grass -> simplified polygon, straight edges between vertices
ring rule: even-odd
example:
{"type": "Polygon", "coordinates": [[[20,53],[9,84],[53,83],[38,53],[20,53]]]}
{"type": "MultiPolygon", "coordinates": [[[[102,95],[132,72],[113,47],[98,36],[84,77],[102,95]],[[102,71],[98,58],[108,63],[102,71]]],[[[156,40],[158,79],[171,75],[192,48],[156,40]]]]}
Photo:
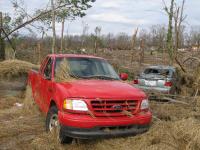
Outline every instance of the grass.
{"type": "MultiPolygon", "coordinates": [[[[13,145],[17,149],[25,149],[25,147],[29,149],[40,150],[40,149],[49,150],[49,149],[56,150],[63,150],[67,149],[74,150],[110,150],[114,149],[118,150],[147,149],[168,149],[174,150],[180,148],[189,150],[196,149],[200,149],[200,129],[199,125],[200,121],[194,117],[195,112],[189,107],[184,107],[179,104],[164,104],[155,102],[151,102],[151,108],[154,112],[158,119],[153,121],[153,123],[149,131],[141,135],[134,136],[125,138],[107,139],[101,140],[79,141],[78,143],[74,143],[70,145],[61,145],[57,140],[56,136],[45,132],[45,126],[44,128],[45,119],[44,115],[41,114],[37,107],[32,100],[31,95],[31,91],[29,87],[28,87],[23,97],[16,97],[19,103],[23,103],[25,105],[21,108],[11,105],[10,104],[10,108],[3,108],[0,112],[0,147],[4,149],[12,149],[13,145]],[[167,115],[171,119],[165,119],[167,115]]],[[[16,101],[12,98],[13,103],[16,101]]],[[[7,99],[9,100],[9,96],[7,99]]]]}

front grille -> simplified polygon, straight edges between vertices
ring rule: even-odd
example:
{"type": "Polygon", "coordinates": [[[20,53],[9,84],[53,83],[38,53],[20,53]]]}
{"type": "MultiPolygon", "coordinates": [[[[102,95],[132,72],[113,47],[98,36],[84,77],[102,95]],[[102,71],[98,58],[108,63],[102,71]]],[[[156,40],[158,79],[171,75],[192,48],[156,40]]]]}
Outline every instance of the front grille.
{"type": "Polygon", "coordinates": [[[95,116],[123,116],[128,115],[125,113],[135,114],[136,111],[138,106],[138,101],[134,100],[92,100],[91,103],[91,107],[92,105],[93,112],[95,116]]]}

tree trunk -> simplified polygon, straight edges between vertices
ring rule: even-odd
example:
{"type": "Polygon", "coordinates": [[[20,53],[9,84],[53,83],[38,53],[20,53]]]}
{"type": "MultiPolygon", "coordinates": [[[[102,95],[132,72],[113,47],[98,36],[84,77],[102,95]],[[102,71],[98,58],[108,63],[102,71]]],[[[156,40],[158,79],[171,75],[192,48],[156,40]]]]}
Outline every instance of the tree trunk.
{"type": "Polygon", "coordinates": [[[51,0],[52,14],[52,29],[53,33],[52,46],[52,54],[56,53],[55,52],[56,39],[56,35],[55,24],[55,13],[54,0],[51,0]]]}
{"type": "Polygon", "coordinates": [[[3,16],[1,11],[0,14],[0,60],[5,60],[5,48],[4,39],[2,37],[3,29],[2,31],[3,27],[3,16]]]}
{"type": "Polygon", "coordinates": [[[175,45],[174,52],[175,58],[178,50],[179,44],[179,37],[178,24],[179,11],[179,7],[177,11],[176,13],[177,13],[175,17],[174,17],[175,31],[175,45]]]}
{"type": "Polygon", "coordinates": [[[132,35],[131,46],[131,52],[132,50],[131,55],[131,65],[133,63],[134,59],[135,50],[136,42],[137,38],[138,28],[134,31],[133,37],[132,35]]]}
{"type": "Polygon", "coordinates": [[[170,59],[170,63],[173,64],[174,60],[174,56],[173,52],[174,54],[173,45],[173,24],[172,26],[173,20],[174,5],[174,0],[171,0],[171,2],[170,11],[168,12],[169,20],[168,28],[167,39],[167,46],[168,52],[170,59]]]}
{"type": "Polygon", "coordinates": [[[185,0],[183,0],[182,3],[181,9],[179,22],[178,25],[178,43],[177,43],[179,47],[180,34],[181,32],[181,26],[182,22],[186,19],[186,16],[183,15],[184,12],[185,0]]]}
{"type": "Polygon", "coordinates": [[[96,55],[97,51],[97,37],[95,38],[94,47],[94,52],[96,55]]]}
{"type": "Polygon", "coordinates": [[[141,66],[143,62],[144,64],[144,57],[145,43],[145,39],[142,39],[140,43],[140,64],[141,66]]]}
{"type": "Polygon", "coordinates": [[[65,18],[62,18],[62,25],[61,38],[61,44],[60,48],[61,46],[60,51],[62,53],[64,49],[63,50],[64,45],[64,41],[63,43],[64,37],[64,28],[65,22],[65,18]]]}

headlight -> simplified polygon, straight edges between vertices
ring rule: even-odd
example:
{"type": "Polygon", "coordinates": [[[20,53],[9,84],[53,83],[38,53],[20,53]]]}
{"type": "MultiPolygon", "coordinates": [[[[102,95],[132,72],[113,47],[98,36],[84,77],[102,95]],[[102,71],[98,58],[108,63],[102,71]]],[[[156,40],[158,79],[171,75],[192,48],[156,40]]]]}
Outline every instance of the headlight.
{"type": "Polygon", "coordinates": [[[150,108],[149,107],[149,103],[147,99],[143,99],[145,100],[142,100],[140,108],[142,110],[150,108]]]}
{"type": "Polygon", "coordinates": [[[64,99],[63,108],[65,109],[79,111],[88,111],[88,108],[86,103],[82,100],[70,100],[66,99],[65,101],[64,99]]]}

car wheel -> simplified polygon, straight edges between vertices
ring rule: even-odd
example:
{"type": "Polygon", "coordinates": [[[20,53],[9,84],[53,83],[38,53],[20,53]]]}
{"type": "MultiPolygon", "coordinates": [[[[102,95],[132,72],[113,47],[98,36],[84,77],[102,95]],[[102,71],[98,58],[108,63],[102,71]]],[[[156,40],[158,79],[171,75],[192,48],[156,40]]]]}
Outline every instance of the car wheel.
{"type": "Polygon", "coordinates": [[[56,132],[56,135],[61,144],[68,144],[72,143],[73,138],[65,136],[61,131],[59,122],[58,117],[58,110],[56,106],[52,106],[49,110],[47,114],[46,121],[46,131],[49,132],[56,132]]]}

